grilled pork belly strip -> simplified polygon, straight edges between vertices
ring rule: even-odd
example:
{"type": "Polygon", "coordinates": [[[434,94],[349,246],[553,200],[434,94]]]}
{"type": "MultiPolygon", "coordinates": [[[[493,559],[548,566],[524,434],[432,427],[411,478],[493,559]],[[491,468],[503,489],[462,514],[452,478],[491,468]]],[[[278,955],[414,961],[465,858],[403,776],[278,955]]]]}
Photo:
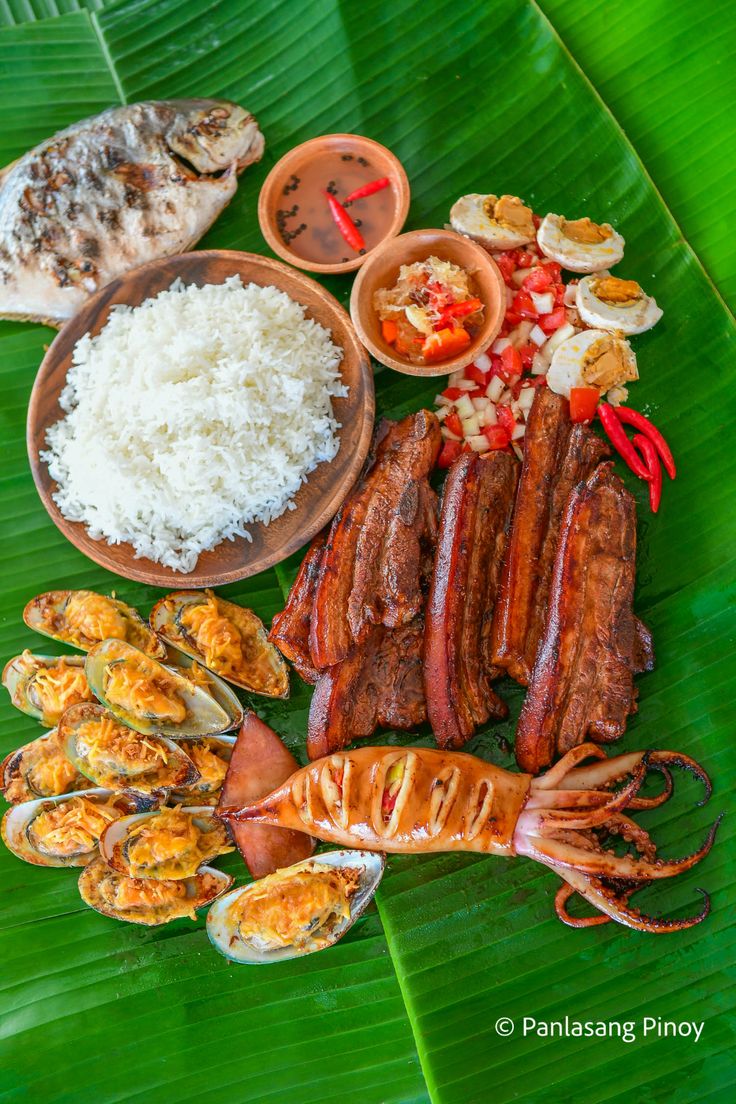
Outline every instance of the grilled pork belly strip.
{"type": "Polygon", "coordinates": [[[314,597],[325,548],[326,536],[322,532],[314,539],[303,560],[296,578],[290,590],[284,609],[274,617],[269,635],[269,639],[293,665],[304,681],[314,684],[319,676],[312,663],[309,648],[309,630],[314,597]]]}
{"type": "Polygon", "coordinates": [[[381,623],[390,627],[410,621],[421,609],[420,556],[415,554],[434,536],[428,529],[433,523],[433,495],[427,483],[441,446],[440,424],[434,414],[423,410],[396,423],[381,426],[374,459],[333,520],[315,593],[310,630],[310,649],[314,668],[321,670],[347,658],[355,642],[365,642],[373,626],[381,623]]]}
{"type": "Polygon", "coordinates": [[[553,574],[545,626],[529,688],[520,715],[516,737],[516,757],[521,769],[536,774],[554,759],[590,738],[600,743],[615,740],[624,733],[627,716],[637,709],[633,675],[645,660],[643,627],[633,615],[636,544],[636,516],[634,499],[614,472],[612,463],[604,463],[572,491],[564,516],[553,574]]]}
{"type": "MultiPolygon", "coordinates": [[[[283,783],[298,769],[299,764],[277,735],[252,712],[247,712],[234,747],[223,788],[220,805],[225,806],[258,800],[283,783]]],[[[297,831],[258,824],[231,824],[233,837],[252,876],[258,878],[311,856],[315,843],[309,836],[297,831]]]]}
{"type": "Polygon", "coordinates": [[[448,474],[443,497],[437,550],[426,616],[424,678],[428,715],[437,741],[442,748],[461,747],[488,717],[504,718],[509,710],[493,690],[490,682],[499,672],[491,663],[490,633],[501,565],[517,480],[517,464],[512,456],[497,451],[485,459],[475,454],[464,454],[453,465],[448,474]]]}
{"type": "Polygon", "coordinates": [[[588,426],[571,424],[567,400],[546,388],[537,390],[525,435],[524,455],[511,532],[507,546],[493,628],[493,661],[518,682],[528,685],[543,627],[561,519],[570,493],[575,485],[586,478],[610,452],[604,442],[588,426]]]}
{"type": "Polygon", "coordinates": [[[420,618],[394,629],[375,628],[366,642],[355,647],[346,659],[320,674],[310,706],[307,747],[310,759],[316,759],[345,747],[354,740],[369,737],[378,726],[409,730],[424,722],[426,718],[422,672],[423,624],[420,618]]]}

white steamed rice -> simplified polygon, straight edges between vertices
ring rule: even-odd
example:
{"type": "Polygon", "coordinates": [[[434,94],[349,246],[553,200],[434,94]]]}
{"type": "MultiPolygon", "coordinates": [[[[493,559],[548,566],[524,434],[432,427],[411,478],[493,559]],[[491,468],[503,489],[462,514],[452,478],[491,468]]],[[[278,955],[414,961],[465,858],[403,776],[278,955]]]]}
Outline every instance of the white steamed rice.
{"type": "Polygon", "coordinates": [[[66,518],[84,523],[93,539],[130,543],[137,553],[184,573],[194,569],[199,553],[236,536],[248,537],[248,524],[268,523],[289,508],[302,482],[318,463],[332,460],[340,447],[330,398],[347,394],[338,370],[343,355],[323,326],[305,317],[304,308],[275,287],[244,286],[236,275],[223,284],[184,287],[180,281],[135,308],[116,306],[98,337],[84,336],[77,344],[60,403],[67,415],[47,431],[47,451],[41,454],[59,487],[53,498],[66,518]]]}

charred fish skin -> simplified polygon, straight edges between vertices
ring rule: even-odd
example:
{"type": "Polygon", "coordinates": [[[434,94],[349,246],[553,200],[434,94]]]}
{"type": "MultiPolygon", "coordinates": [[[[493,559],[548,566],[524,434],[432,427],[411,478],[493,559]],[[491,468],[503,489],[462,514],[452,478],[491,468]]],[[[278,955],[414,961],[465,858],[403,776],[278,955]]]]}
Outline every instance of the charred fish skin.
{"type": "Polygon", "coordinates": [[[60,325],[79,309],[87,297],[122,273],[153,260],[183,252],[197,242],[236,193],[238,173],[262,156],[265,142],[254,117],[238,105],[226,100],[191,99],[145,102],[110,109],[66,128],[18,159],[0,174],[0,315],[4,317],[60,325]]]}

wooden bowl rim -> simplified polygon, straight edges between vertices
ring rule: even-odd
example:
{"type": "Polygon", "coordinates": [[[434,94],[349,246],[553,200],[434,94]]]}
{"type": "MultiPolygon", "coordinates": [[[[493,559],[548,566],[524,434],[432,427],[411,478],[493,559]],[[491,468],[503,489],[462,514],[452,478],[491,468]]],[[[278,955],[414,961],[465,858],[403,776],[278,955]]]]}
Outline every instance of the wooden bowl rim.
{"type": "Polygon", "coordinates": [[[269,172],[260,190],[258,201],[258,218],[261,231],[269,247],[284,261],[302,270],[325,275],[355,272],[388,241],[399,235],[408,215],[410,203],[410,186],[407,174],[400,160],[391,150],[375,140],[352,133],[330,133],[309,139],[292,148],[278,160],[269,172]],[[286,168],[303,158],[304,151],[328,140],[349,140],[370,150],[376,150],[388,160],[395,177],[394,183],[397,200],[394,218],[386,235],[373,249],[348,261],[332,264],[307,261],[290,250],[279,234],[269,213],[269,203],[278,179],[286,168]]]}
{"type": "Polygon", "coordinates": [[[500,330],[506,310],[506,286],[501,273],[495,261],[485,249],[473,240],[451,230],[435,228],[425,228],[411,231],[383,241],[371,254],[367,264],[360,271],[353,285],[350,302],[350,314],[359,338],[375,359],[385,366],[404,374],[427,378],[445,376],[464,368],[490,347],[500,330]],[[373,309],[371,304],[365,304],[363,289],[376,265],[380,263],[384,252],[400,243],[418,239],[427,235],[433,235],[438,239],[460,242],[479,267],[484,269],[495,282],[498,289],[498,307],[495,320],[487,337],[479,345],[477,337],[464,353],[439,363],[436,367],[429,368],[390,354],[373,340],[363,322],[363,311],[373,309]]]}
{"type": "MultiPolygon", "coordinates": [[[[49,516],[61,533],[88,559],[118,576],[147,585],[185,590],[221,586],[264,572],[302,547],[331,520],[359,474],[369,450],[375,415],[374,381],[369,357],[357,336],[348,312],[321,284],[280,261],[257,254],[234,250],[215,249],[192,251],[147,263],[113,280],[96,292],[56,335],[39,365],[29,400],[26,425],[26,444],[33,481],[49,516]],[[298,499],[309,486],[310,474],[296,495],[297,511],[286,511],[281,517],[307,509],[308,519],[303,527],[277,548],[254,561],[226,571],[194,571],[184,574],[143,557],[131,560],[131,565],[121,569],[117,549],[133,549],[126,541],[118,545],[90,538],[85,524],[64,519],[51,493],[57,487],[40,457],[36,439],[64,414],[57,403],[64,383],[56,391],[51,415],[44,422],[40,409],[48,378],[58,365],[59,346],[73,339],[64,360],[84,333],[100,329],[115,304],[109,300],[127,284],[134,286],[145,274],[172,266],[171,283],[178,277],[186,279],[187,264],[194,258],[199,262],[225,260],[242,267],[253,266],[274,276],[270,282],[299,302],[299,291],[308,291],[315,295],[328,314],[341,321],[348,340],[342,344],[346,355],[355,361],[356,382],[350,385],[362,389],[363,400],[359,413],[358,439],[341,480],[315,505],[308,502],[299,504],[298,499]]],[[[224,541],[204,555],[215,555],[222,546],[241,545],[246,556],[251,543],[240,536],[233,541],[224,541]]],[[[248,529],[270,528],[255,522],[248,529]]],[[[253,273],[243,282],[258,282],[253,273]]],[[[307,317],[316,317],[311,308],[306,306],[307,317]]],[[[338,433],[342,448],[343,423],[338,433]]],[[[323,322],[333,333],[335,327],[323,322]]],[[[162,288],[143,296],[148,298],[162,288]]],[[[234,268],[225,278],[239,270],[234,268]]]]}

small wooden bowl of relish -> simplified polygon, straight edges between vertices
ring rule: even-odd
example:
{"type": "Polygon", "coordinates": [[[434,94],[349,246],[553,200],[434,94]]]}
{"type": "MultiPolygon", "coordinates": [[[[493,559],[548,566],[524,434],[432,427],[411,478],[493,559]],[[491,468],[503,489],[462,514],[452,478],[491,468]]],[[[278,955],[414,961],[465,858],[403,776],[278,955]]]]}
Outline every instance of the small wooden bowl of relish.
{"type": "Polygon", "coordinates": [[[350,312],[358,337],[377,361],[402,373],[423,376],[443,376],[468,366],[493,343],[502,325],[506,309],[506,287],[500,271],[490,254],[474,241],[449,230],[428,229],[409,232],[386,242],[373,254],[357,276],[351,293],[350,312]],[[387,328],[385,320],[398,317],[398,323],[387,328]]]}
{"type": "Polygon", "coordinates": [[[371,139],[351,134],[333,134],[314,138],[292,149],[278,161],[265,180],[259,196],[258,215],[261,230],[268,244],[280,258],[301,269],[325,274],[356,271],[380,244],[400,233],[408,213],[410,198],[409,182],[402,165],[391,151],[371,139]],[[351,198],[356,192],[367,193],[351,198]]]}

